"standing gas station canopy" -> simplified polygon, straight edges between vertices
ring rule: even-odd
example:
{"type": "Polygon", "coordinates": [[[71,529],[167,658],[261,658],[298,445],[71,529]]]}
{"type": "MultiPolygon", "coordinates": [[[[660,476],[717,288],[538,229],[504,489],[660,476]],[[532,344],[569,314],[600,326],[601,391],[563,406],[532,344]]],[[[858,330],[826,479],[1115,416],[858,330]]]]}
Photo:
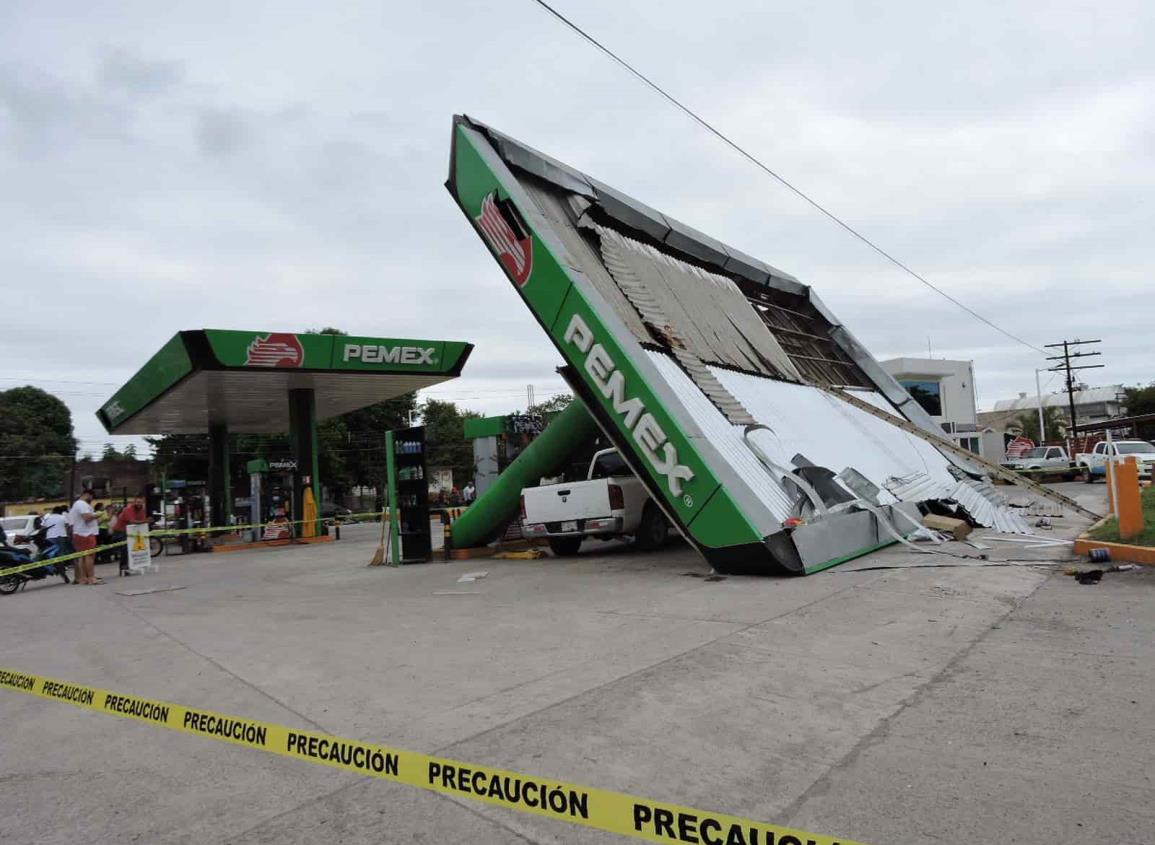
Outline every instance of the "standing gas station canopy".
{"type": "Polygon", "coordinates": [[[289,391],[302,389],[313,390],[316,420],[339,415],[459,376],[473,344],[450,341],[204,329],[178,332],[100,408],[97,415],[109,434],[203,433],[218,425],[238,433],[277,433],[290,429],[289,391]]]}
{"type": "Polygon", "coordinates": [[[307,489],[317,504],[321,500],[316,422],[458,377],[473,348],[472,344],[450,341],[206,329],[178,332],[96,413],[109,434],[209,434],[209,481],[213,525],[226,525],[233,508],[228,438],[229,433],[287,433],[297,469],[292,485],[293,519],[302,520],[307,489]]]}

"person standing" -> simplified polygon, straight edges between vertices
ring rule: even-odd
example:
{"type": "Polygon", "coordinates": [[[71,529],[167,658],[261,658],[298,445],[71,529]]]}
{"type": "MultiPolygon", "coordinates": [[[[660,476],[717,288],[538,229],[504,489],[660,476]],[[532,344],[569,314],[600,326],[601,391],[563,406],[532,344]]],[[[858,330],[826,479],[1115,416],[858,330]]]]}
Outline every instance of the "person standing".
{"type": "Polygon", "coordinates": [[[46,545],[45,549],[51,557],[58,557],[70,553],[71,549],[68,541],[67,522],[65,515],[66,508],[62,505],[56,507],[49,513],[42,518],[41,525],[44,532],[44,537],[46,545]]]}
{"type": "MultiPolygon", "coordinates": [[[[141,497],[137,496],[131,502],[122,509],[112,527],[113,533],[118,541],[126,539],[127,525],[142,524],[149,524],[151,520],[141,497]]],[[[138,574],[131,571],[128,566],[129,552],[127,542],[122,550],[119,573],[122,577],[138,574]]]]}
{"type": "Polygon", "coordinates": [[[97,502],[93,507],[94,512],[97,516],[98,533],[97,536],[97,545],[102,546],[108,543],[109,530],[111,514],[111,509],[106,507],[103,502],[97,502]]]}
{"type": "Polygon", "coordinates": [[[462,498],[465,505],[468,505],[474,501],[476,493],[476,489],[472,480],[469,480],[462,491],[462,498]]]}
{"type": "Polygon", "coordinates": [[[95,555],[92,551],[96,548],[99,529],[99,516],[94,512],[91,503],[95,495],[91,489],[85,489],[73,505],[69,513],[69,520],[72,530],[73,545],[77,553],[86,553],[76,560],[76,576],[75,583],[89,585],[104,584],[103,580],[95,577],[95,555]]]}

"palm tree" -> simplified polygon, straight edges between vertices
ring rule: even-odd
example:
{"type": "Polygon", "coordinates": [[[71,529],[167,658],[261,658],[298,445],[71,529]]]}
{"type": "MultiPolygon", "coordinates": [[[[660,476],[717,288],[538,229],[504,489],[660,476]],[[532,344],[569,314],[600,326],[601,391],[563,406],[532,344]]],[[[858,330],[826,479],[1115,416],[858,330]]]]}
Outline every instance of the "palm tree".
{"type": "Polygon", "coordinates": [[[1021,430],[1022,435],[1039,444],[1045,440],[1058,440],[1064,437],[1068,427],[1068,421],[1060,409],[1054,406],[1044,406],[1043,411],[1046,438],[1041,438],[1039,430],[1039,418],[1037,410],[1025,411],[1016,417],[1014,422],[1021,430]]]}

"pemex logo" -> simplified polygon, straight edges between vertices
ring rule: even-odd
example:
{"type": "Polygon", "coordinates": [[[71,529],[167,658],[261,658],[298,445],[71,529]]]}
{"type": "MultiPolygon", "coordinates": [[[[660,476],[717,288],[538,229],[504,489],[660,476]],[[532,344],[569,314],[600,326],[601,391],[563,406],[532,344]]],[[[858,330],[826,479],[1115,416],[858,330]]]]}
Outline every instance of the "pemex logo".
{"type": "Polygon", "coordinates": [[[484,197],[481,206],[481,213],[475,218],[475,222],[497,255],[500,262],[519,287],[526,285],[532,270],[532,238],[511,201],[497,199],[497,192],[493,191],[484,197]]]}
{"type": "Polygon", "coordinates": [[[291,333],[270,333],[264,336],[257,335],[248,345],[245,366],[289,368],[302,367],[304,357],[304,350],[297,336],[291,333]]]}

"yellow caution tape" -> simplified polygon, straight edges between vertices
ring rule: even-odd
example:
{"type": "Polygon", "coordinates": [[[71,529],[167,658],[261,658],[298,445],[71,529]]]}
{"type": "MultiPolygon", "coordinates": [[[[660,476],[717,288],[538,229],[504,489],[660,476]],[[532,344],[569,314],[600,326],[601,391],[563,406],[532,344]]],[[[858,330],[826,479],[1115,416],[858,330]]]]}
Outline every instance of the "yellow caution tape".
{"type": "Polygon", "coordinates": [[[621,793],[363,742],[84,686],[0,668],[0,686],[20,692],[211,739],[459,797],[652,842],[674,842],[701,845],[863,845],[853,841],[632,796],[621,793]]]}

